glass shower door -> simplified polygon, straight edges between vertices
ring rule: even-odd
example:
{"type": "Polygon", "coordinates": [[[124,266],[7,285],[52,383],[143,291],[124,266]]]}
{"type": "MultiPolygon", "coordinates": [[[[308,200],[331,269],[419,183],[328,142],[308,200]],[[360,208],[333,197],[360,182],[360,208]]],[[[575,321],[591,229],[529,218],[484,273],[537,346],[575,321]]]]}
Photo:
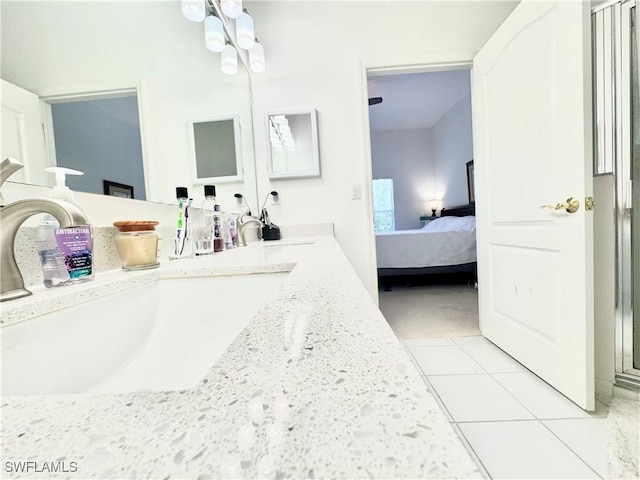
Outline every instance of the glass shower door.
{"type": "Polygon", "coordinates": [[[632,299],[633,349],[633,370],[640,370],[640,77],[638,56],[640,41],[638,33],[638,22],[640,10],[637,6],[631,10],[631,105],[632,109],[631,116],[631,137],[632,141],[631,158],[631,192],[628,192],[632,198],[630,215],[631,229],[631,255],[633,262],[631,277],[631,283],[633,295],[632,299]]]}

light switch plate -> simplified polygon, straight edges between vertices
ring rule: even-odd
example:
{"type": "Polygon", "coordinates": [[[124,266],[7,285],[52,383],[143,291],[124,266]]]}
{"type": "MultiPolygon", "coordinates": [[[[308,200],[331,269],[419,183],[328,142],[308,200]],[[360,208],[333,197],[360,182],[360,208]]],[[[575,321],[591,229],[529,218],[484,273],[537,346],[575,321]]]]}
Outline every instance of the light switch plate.
{"type": "Polygon", "coordinates": [[[351,184],[350,191],[352,200],[360,199],[361,197],[361,193],[360,184],[358,183],[353,183],[355,184],[351,184]]]}

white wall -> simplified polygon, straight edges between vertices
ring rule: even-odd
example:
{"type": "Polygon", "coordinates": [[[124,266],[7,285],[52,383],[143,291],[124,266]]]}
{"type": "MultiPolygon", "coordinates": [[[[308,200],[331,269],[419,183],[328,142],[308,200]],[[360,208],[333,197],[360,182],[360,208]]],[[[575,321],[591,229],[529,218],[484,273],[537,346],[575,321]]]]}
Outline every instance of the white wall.
{"type": "Polygon", "coordinates": [[[612,175],[594,176],[594,198],[596,202],[596,206],[593,211],[594,217],[594,319],[596,395],[602,399],[610,398],[615,380],[615,325],[614,321],[616,298],[615,220],[615,177],[612,175]]]}
{"type": "Polygon", "coordinates": [[[432,150],[431,129],[412,129],[404,130],[371,132],[371,150],[373,174],[373,178],[393,178],[394,196],[395,230],[401,230],[415,229],[420,227],[419,217],[428,211],[429,192],[433,192],[434,178],[434,172],[432,150]]]}
{"type": "Polygon", "coordinates": [[[397,2],[291,2],[249,1],[245,3],[254,18],[258,36],[266,49],[267,72],[252,77],[256,165],[260,198],[273,189],[280,191],[281,203],[270,210],[275,223],[334,222],[337,240],[372,296],[377,299],[377,282],[375,268],[375,249],[371,214],[370,169],[365,68],[422,65],[432,63],[469,62],[517,3],[500,1],[486,2],[397,2]],[[266,112],[286,109],[297,110],[315,107],[318,111],[320,152],[322,177],[317,179],[269,180],[266,174],[267,142],[263,120],[266,112]],[[359,183],[364,191],[362,200],[349,200],[351,183],[359,183]]]}
{"type": "MultiPolygon", "coordinates": [[[[158,220],[162,226],[175,226],[176,212],[176,206],[139,200],[122,199],[117,197],[91,194],[80,192],[75,192],[75,200],[82,208],[93,226],[103,227],[112,226],[113,222],[121,220],[158,220]]],[[[45,187],[24,184],[7,181],[2,187],[2,193],[6,204],[26,198],[49,198],[50,189],[45,187]]],[[[37,226],[40,220],[38,216],[33,216],[24,223],[29,226],[37,226]]]]}
{"type": "Polygon", "coordinates": [[[103,180],[125,184],[133,187],[134,198],[146,200],[137,100],[135,96],[118,98],[64,103],[51,105],[52,116],[54,120],[55,144],[57,165],[79,170],[85,173],[80,176],[70,175],[66,177],[66,185],[73,190],[103,195],[103,180]]]}
{"type": "Polygon", "coordinates": [[[432,129],[433,149],[433,154],[435,169],[435,191],[442,192],[437,196],[442,199],[441,207],[455,207],[469,204],[466,170],[466,163],[473,159],[473,148],[471,102],[471,93],[464,97],[450,110],[446,113],[432,129]]]}
{"type": "Polygon", "coordinates": [[[242,131],[242,154],[245,161],[245,183],[217,184],[218,199],[223,206],[228,202],[235,206],[233,193],[241,191],[255,208],[256,204],[252,124],[249,77],[245,71],[233,77],[225,75],[220,71],[220,55],[207,50],[204,44],[203,24],[189,21],[181,14],[179,1],[130,1],[116,2],[94,1],[31,1],[27,2],[2,2],[2,78],[43,97],[89,92],[139,88],[139,97],[147,198],[162,202],[174,202],[176,186],[186,186],[198,205],[203,197],[202,186],[193,185],[188,136],[187,121],[239,113],[242,131]]]}

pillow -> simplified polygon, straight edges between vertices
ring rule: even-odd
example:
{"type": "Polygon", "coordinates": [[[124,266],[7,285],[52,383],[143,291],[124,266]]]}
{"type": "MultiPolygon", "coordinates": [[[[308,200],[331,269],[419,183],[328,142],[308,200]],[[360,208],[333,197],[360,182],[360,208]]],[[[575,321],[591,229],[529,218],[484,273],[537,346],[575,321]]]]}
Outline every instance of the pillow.
{"type": "Polygon", "coordinates": [[[457,217],[441,217],[434,220],[429,221],[422,229],[425,231],[431,231],[438,232],[451,230],[454,225],[455,225],[457,217]]]}
{"type": "Polygon", "coordinates": [[[470,231],[475,230],[476,227],[475,216],[467,216],[463,217],[458,217],[457,229],[459,230],[470,231]]]}

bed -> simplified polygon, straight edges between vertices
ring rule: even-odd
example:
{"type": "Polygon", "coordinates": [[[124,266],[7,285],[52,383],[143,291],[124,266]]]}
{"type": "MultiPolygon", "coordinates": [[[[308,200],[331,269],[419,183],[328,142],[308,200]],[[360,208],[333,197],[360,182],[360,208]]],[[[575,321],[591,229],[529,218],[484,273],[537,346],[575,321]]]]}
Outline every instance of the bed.
{"type": "Polygon", "coordinates": [[[387,291],[392,283],[438,283],[465,280],[463,281],[475,280],[476,272],[475,203],[448,209],[443,209],[439,218],[430,222],[421,229],[376,233],[376,244],[379,285],[387,291]]]}

